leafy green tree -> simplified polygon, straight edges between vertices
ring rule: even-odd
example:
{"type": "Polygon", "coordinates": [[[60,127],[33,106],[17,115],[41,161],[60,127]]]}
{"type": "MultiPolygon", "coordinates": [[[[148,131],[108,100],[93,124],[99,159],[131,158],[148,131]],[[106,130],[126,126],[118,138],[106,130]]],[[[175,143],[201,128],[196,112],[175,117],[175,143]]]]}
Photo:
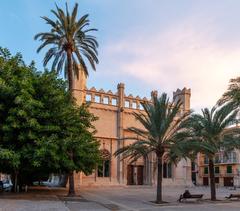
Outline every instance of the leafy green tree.
{"type": "Polygon", "coordinates": [[[0,98],[0,120],[1,138],[0,146],[3,160],[4,162],[4,152],[10,152],[15,159],[9,159],[9,163],[8,169],[3,169],[6,171],[13,174],[16,180],[18,176],[22,164],[26,160],[26,165],[35,161],[31,159],[30,153],[34,148],[34,139],[36,138],[36,134],[39,128],[39,125],[34,116],[34,111],[41,105],[32,97],[34,92],[32,81],[33,74],[23,62],[20,54],[18,54],[14,57],[11,56],[8,50],[4,49],[0,49],[0,98]],[[11,162],[17,159],[17,165],[11,162]],[[13,166],[16,168],[12,171],[13,166]]]}
{"type": "Polygon", "coordinates": [[[156,203],[163,203],[162,196],[162,172],[163,156],[169,157],[169,159],[174,159],[175,161],[181,157],[183,157],[183,149],[188,146],[190,146],[187,140],[185,140],[185,137],[188,137],[186,133],[186,128],[183,126],[188,117],[190,112],[187,112],[183,114],[180,114],[181,106],[182,105],[180,101],[174,103],[169,101],[169,99],[164,92],[159,98],[153,97],[153,103],[142,103],[145,113],[134,113],[136,120],[140,122],[144,128],[143,129],[132,127],[128,130],[133,133],[135,137],[129,137],[125,139],[129,139],[136,140],[134,143],[124,147],[116,151],[115,154],[116,156],[121,155],[125,158],[129,158],[131,160],[137,159],[143,156],[144,157],[150,153],[154,153],[156,155],[158,166],[157,186],[157,190],[156,203]]]}
{"type": "Polygon", "coordinates": [[[86,28],[89,26],[90,22],[87,14],[78,19],[77,20],[78,4],[76,3],[73,10],[70,15],[67,4],[66,2],[66,8],[65,12],[60,8],[56,4],[56,10],[51,10],[57,20],[53,20],[45,16],[41,17],[51,26],[51,30],[48,32],[38,33],[35,37],[36,41],[38,38],[42,43],[37,50],[39,53],[44,47],[51,46],[46,54],[43,63],[45,67],[51,59],[53,59],[52,66],[52,70],[55,71],[60,72],[64,69],[65,76],[67,77],[69,84],[69,90],[72,91],[73,85],[73,81],[74,73],[78,78],[79,74],[79,66],[82,68],[86,75],[88,75],[88,68],[84,58],[86,58],[89,63],[94,71],[96,68],[95,66],[98,62],[97,53],[98,43],[95,37],[88,33],[98,30],[93,28],[86,28]]]}
{"type": "Polygon", "coordinates": [[[57,79],[57,74],[47,72],[41,73],[36,71],[33,64],[26,66],[23,61],[20,54],[12,57],[7,49],[0,48],[0,149],[0,172],[11,174],[16,187],[17,185],[30,184],[33,178],[39,178],[47,175],[51,173],[69,172],[69,170],[83,171],[85,174],[90,173],[98,161],[99,154],[98,147],[98,143],[93,136],[95,130],[91,123],[97,119],[93,115],[89,113],[86,104],[79,107],[75,105],[71,96],[66,87],[66,83],[61,79],[57,79]]]}
{"type": "Polygon", "coordinates": [[[61,145],[60,150],[66,152],[65,154],[61,153],[61,161],[64,172],[70,172],[71,175],[75,171],[79,172],[81,171],[86,174],[90,174],[100,160],[99,147],[99,143],[93,136],[95,132],[95,128],[92,125],[92,121],[95,121],[97,118],[87,111],[88,105],[83,105],[80,107],[72,107],[72,109],[67,109],[64,120],[62,123],[61,127],[63,130],[59,134],[60,140],[59,144],[61,145]]]}
{"type": "Polygon", "coordinates": [[[227,152],[232,150],[235,148],[239,148],[240,144],[240,139],[239,135],[240,133],[240,129],[235,127],[233,128],[229,128],[229,124],[236,119],[236,116],[238,111],[233,109],[232,104],[226,104],[222,106],[215,106],[210,110],[206,108],[202,110],[202,114],[193,114],[188,120],[186,124],[188,129],[189,137],[192,137],[192,142],[199,143],[194,146],[193,151],[200,152],[207,156],[209,160],[210,187],[211,189],[211,200],[216,200],[216,189],[215,185],[214,164],[214,159],[215,155],[223,149],[227,152]]]}

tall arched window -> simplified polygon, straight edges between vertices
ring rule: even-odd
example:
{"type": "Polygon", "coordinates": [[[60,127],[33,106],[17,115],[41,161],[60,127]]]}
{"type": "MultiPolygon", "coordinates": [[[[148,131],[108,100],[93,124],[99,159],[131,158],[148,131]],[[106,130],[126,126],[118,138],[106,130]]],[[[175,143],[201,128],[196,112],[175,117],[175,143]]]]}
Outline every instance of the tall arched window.
{"type": "Polygon", "coordinates": [[[97,176],[100,177],[109,177],[110,175],[110,165],[111,155],[109,151],[105,149],[102,149],[101,152],[101,156],[102,160],[100,164],[98,165],[97,172],[97,176]]]}
{"type": "Polygon", "coordinates": [[[163,165],[163,178],[172,178],[172,163],[168,162],[164,162],[163,165]]]}

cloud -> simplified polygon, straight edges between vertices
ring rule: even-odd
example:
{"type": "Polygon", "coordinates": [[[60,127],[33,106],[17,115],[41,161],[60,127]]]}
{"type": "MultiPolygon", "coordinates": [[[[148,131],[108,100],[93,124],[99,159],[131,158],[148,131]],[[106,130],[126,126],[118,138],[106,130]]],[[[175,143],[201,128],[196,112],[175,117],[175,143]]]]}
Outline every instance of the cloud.
{"type": "Polygon", "coordinates": [[[227,88],[229,79],[235,77],[240,74],[240,41],[217,40],[218,29],[214,26],[214,20],[209,20],[207,26],[193,18],[176,23],[160,32],[157,31],[151,34],[142,32],[137,37],[130,34],[113,43],[109,42],[104,51],[105,56],[110,60],[118,61],[117,66],[119,72],[127,77],[132,77],[142,82],[144,86],[161,87],[161,91],[165,91],[169,93],[179,88],[187,87],[192,89],[192,107],[197,110],[203,107],[213,106],[217,100],[227,88]]]}

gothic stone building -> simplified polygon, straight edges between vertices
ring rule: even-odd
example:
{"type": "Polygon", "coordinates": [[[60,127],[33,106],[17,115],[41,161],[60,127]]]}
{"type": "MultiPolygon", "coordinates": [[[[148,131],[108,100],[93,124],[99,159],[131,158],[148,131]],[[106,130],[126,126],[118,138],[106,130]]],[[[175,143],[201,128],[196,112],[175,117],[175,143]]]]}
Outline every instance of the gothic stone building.
{"type": "MultiPolygon", "coordinates": [[[[150,155],[148,160],[140,159],[134,163],[129,164],[127,160],[122,160],[113,156],[114,152],[121,147],[129,144],[133,141],[127,140],[122,140],[122,138],[132,136],[128,130],[128,128],[132,126],[142,128],[141,124],[134,119],[133,112],[143,112],[140,102],[151,101],[146,98],[134,97],[132,95],[126,96],[125,93],[125,87],[123,83],[118,83],[116,94],[111,91],[97,90],[94,87],[90,89],[86,89],[86,78],[82,72],[79,78],[74,84],[74,95],[78,104],[90,101],[90,111],[100,119],[94,123],[97,130],[96,138],[100,141],[101,145],[102,159],[102,163],[95,170],[92,174],[87,176],[81,173],[75,174],[75,179],[76,187],[87,185],[87,186],[92,185],[108,186],[113,185],[131,185],[156,184],[157,164],[154,155],[150,155]]],[[[164,162],[163,169],[163,185],[191,185],[191,164],[189,161],[181,160],[177,166],[167,162],[164,162]]],[[[190,108],[190,97],[191,93],[190,89],[184,88],[173,93],[173,100],[181,99],[183,103],[182,112],[188,111],[190,108]]],[[[153,91],[151,95],[157,95],[157,91],[153,91]]]]}

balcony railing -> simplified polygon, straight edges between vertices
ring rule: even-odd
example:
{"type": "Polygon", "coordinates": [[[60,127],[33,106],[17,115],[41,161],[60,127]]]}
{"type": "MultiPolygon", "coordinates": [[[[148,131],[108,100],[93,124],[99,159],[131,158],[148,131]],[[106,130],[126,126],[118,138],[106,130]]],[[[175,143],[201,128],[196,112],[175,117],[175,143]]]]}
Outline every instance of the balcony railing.
{"type": "Polygon", "coordinates": [[[228,163],[226,164],[233,163],[238,163],[239,162],[237,158],[224,158],[220,160],[215,160],[215,163],[219,164],[228,163]]]}
{"type": "MultiPolygon", "coordinates": [[[[214,162],[216,164],[229,164],[240,163],[240,162],[235,152],[233,152],[228,156],[219,156],[215,157],[214,162]]],[[[200,161],[200,165],[207,165],[209,164],[209,160],[206,158],[203,159],[205,160],[200,161]]]]}
{"type": "MultiPolygon", "coordinates": [[[[220,173],[215,173],[215,177],[229,177],[240,176],[240,171],[238,170],[236,170],[231,172],[223,171],[218,172],[220,173]]],[[[199,172],[199,176],[202,177],[208,177],[211,175],[208,173],[201,172],[200,174],[199,172]]]]}

